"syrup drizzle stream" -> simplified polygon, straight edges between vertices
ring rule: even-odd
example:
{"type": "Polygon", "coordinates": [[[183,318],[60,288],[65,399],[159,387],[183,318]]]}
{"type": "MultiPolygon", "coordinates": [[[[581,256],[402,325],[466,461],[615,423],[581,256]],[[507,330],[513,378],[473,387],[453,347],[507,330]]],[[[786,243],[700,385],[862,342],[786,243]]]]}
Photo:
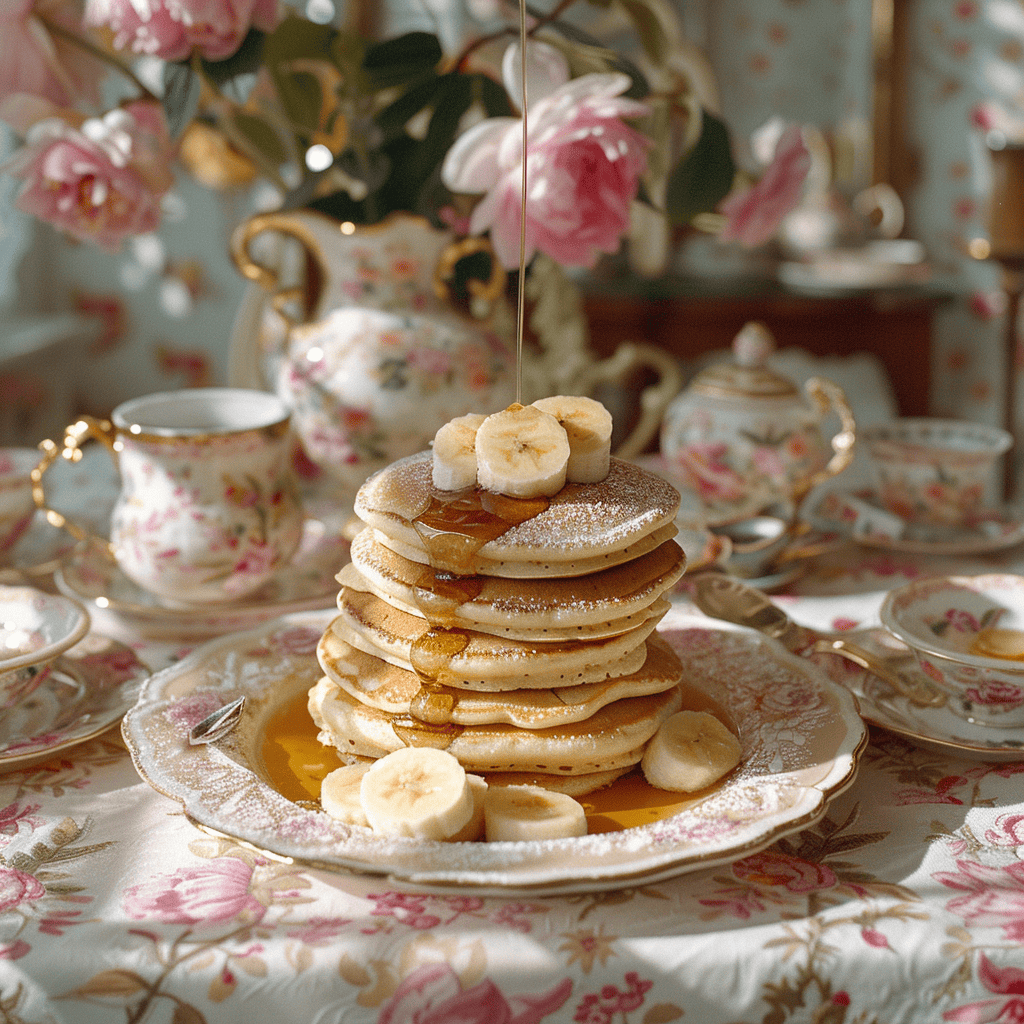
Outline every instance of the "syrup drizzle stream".
{"type": "MultiPolygon", "coordinates": [[[[474,573],[478,550],[513,527],[531,519],[548,507],[548,499],[516,499],[471,488],[451,495],[432,494],[427,506],[412,523],[426,549],[433,573],[415,588],[416,602],[430,626],[411,642],[410,661],[420,683],[407,715],[398,716],[391,722],[395,732],[406,745],[427,745],[446,748],[463,729],[451,720],[458,701],[458,690],[444,684],[449,677],[451,661],[465,650],[471,639],[466,631],[453,625],[458,606],[481,590],[474,573]]],[[[519,3],[522,131],[522,160],[516,358],[516,403],[522,401],[522,371],[525,318],[526,225],[528,132],[527,39],[525,0],[519,3]]]]}

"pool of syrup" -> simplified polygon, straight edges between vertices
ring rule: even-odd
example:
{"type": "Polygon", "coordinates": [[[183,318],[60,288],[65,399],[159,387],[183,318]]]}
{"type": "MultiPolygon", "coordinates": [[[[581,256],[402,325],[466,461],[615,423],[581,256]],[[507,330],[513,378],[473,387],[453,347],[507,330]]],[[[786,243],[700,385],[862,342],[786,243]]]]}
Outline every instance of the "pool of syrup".
{"type": "MultiPolygon", "coordinates": [[[[261,754],[270,784],[287,799],[294,801],[318,801],[322,779],[340,764],[334,749],[321,744],[317,738],[317,729],[308,712],[306,691],[301,691],[290,700],[284,702],[268,718],[263,735],[261,754]]],[[[604,788],[580,800],[586,810],[589,834],[604,833],[647,824],[670,817],[703,799],[719,787],[721,782],[699,792],[683,794],[656,789],[647,783],[638,768],[604,788]]],[[[707,710],[729,723],[724,709],[699,690],[686,688],[683,706],[694,710],[707,710]]]]}

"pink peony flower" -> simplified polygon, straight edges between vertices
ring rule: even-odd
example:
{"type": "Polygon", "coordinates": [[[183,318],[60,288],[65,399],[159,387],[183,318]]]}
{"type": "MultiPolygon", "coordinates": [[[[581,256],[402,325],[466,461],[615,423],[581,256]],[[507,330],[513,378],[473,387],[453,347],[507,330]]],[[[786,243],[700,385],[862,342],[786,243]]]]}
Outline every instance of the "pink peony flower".
{"type": "Polygon", "coordinates": [[[60,117],[44,119],[29,130],[25,144],[7,164],[6,170],[25,181],[16,206],[80,240],[88,241],[115,252],[126,237],[154,230],[160,222],[160,198],[173,184],[169,164],[173,150],[160,106],[151,102],[136,102],[76,125],[60,117]]]}
{"type": "Polygon", "coordinates": [[[55,106],[70,106],[84,98],[95,103],[99,95],[99,86],[106,73],[104,65],[96,58],[50,33],[45,21],[72,29],[77,28],[75,5],[65,0],[0,0],[0,115],[5,114],[3,107],[8,99],[21,94],[42,99],[55,106]]]}
{"type": "Polygon", "coordinates": [[[774,158],[761,179],[751,188],[727,196],[719,206],[719,211],[726,216],[727,222],[719,236],[724,241],[735,241],[745,246],[754,247],[764,244],[771,238],[782,220],[798,203],[811,160],[803,141],[799,127],[790,125],[781,135],[775,149],[774,158]]]}
{"type": "Polygon", "coordinates": [[[251,866],[235,857],[224,857],[194,868],[181,868],[169,875],[157,876],[126,889],[124,903],[126,912],[135,919],[157,921],[170,924],[193,925],[204,923],[222,923],[238,918],[248,922],[261,920],[266,909],[249,890],[252,874],[251,866]]]}
{"type": "Polygon", "coordinates": [[[448,964],[436,963],[419,967],[403,980],[381,1012],[378,1024],[397,1024],[414,1020],[419,1024],[443,1024],[457,1020],[463,1024],[492,1024],[499,1021],[509,1024],[535,1024],[562,1006],[571,994],[572,980],[565,979],[545,994],[506,998],[493,982],[485,979],[469,989],[464,989],[459,978],[448,964]]]}
{"type": "Polygon", "coordinates": [[[187,59],[195,50],[209,60],[223,60],[237,51],[251,26],[269,32],[276,26],[278,18],[276,0],[86,0],[85,23],[92,27],[106,27],[114,31],[114,47],[120,50],[129,49],[134,53],[152,55],[171,61],[187,59]]]}
{"type": "MultiPolygon", "coordinates": [[[[565,266],[591,267],[601,253],[614,253],[630,223],[630,210],[647,158],[648,140],[621,120],[647,115],[646,105],[620,96],[631,85],[629,77],[621,74],[590,74],[568,81],[568,71],[546,54],[540,74],[545,82],[542,99],[530,104],[527,145],[527,191],[524,256],[528,262],[538,250],[565,266]],[[553,82],[564,72],[565,81],[554,87],[553,82]]],[[[471,233],[489,232],[498,260],[508,269],[519,267],[520,251],[523,144],[521,119],[504,117],[484,119],[462,135],[447,154],[441,173],[446,186],[458,193],[485,193],[470,215],[471,233]]],[[[505,82],[511,95],[517,95],[515,83],[505,82]]],[[[506,60],[506,79],[512,63],[506,60]]]]}

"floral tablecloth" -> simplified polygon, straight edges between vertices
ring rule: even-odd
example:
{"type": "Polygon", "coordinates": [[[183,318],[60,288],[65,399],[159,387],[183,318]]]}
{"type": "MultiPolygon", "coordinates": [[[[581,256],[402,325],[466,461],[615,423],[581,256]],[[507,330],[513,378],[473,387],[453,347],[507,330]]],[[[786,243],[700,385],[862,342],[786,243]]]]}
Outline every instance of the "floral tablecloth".
{"type": "MultiPolygon", "coordinates": [[[[936,752],[876,727],[852,785],[833,800],[816,824],[731,863],[636,887],[558,897],[418,891],[376,878],[293,866],[197,830],[177,804],[140,780],[117,730],[0,777],[0,1017],[15,1022],[203,1021],[490,1022],[574,1021],[589,1024],[852,1022],[1005,1021],[1024,1019],[1024,761],[979,762],[936,752]]],[[[825,558],[777,599],[800,623],[817,628],[853,630],[871,624],[885,590],[924,571],[1024,569],[1021,549],[975,559],[927,559],[851,546],[825,558]]],[[[194,642],[146,640],[109,610],[94,609],[94,630],[130,643],[154,671],[183,658],[194,642]]]]}

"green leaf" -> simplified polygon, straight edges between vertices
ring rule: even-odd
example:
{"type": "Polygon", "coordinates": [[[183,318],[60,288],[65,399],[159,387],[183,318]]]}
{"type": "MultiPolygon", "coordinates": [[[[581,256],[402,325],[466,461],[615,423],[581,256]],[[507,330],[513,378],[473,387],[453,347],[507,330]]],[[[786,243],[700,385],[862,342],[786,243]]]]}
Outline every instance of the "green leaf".
{"type": "Polygon", "coordinates": [[[665,65],[671,54],[671,49],[657,14],[646,0],[618,0],[631,19],[644,50],[652,61],[658,65],[665,65]]]}
{"type": "Polygon", "coordinates": [[[204,73],[219,87],[240,76],[254,76],[263,64],[263,53],[266,37],[264,33],[255,29],[250,29],[238,50],[225,60],[213,61],[203,58],[201,64],[204,73]]]}
{"type": "Polygon", "coordinates": [[[163,71],[163,82],[164,90],[161,102],[163,106],[172,138],[178,138],[192,120],[197,111],[201,94],[201,80],[188,63],[165,63],[163,71]]]}
{"type": "Polygon", "coordinates": [[[289,153],[277,132],[264,118],[236,109],[230,113],[230,118],[239,134],[252,149],[261,154],[267,162],[279,166],[288,161],[289,153]]]}
{"type": "Polygon", "coordinates": [[[330,59],[333,45],[337,31],[328,25],[321,25],[310,22],[294,14],[289,14],[282,20],[274,31],[265,38],[263,46],[264,63],[274,74],[280,64],[301,58],[330,59]]]}
{"type": "Polygon", "coordinates": [[[704,111],[700,136],[693,148],[683,158],[670,174],[665,203],[671,223],[676,226],[688,225],[697,214],[713,211],[731,189],[736,170],[731,151],[728,129],[720,119],[704,111]]]}
{"type": "Polygon", "coordinates": [[[300,71],[280,76],[278,80],[278,94],[287,116],[299,131],[308,134],[319,128],[321,112],[324,108],[324,92],[319,79],[312,73],[300,71]]]}
{"type": "Polygon", "coordinates": [[[437,75],[431,75],[402,94],[393,102],[378,112],[375,118],[376,122],[387,137],[403,130],[408,122],[423,109],[433,103],[440,89],[441,77],[437,75]]]}
{"type": "Polygon", "coordinates": [[[405,85],[434,70],[443,58],[443,51],[436,36],[425,32],[411,32],[404,35],[368,46],[363,61],[363,70],[374,89],[384,89],[405,85]]]}
{"type": "Polygon", "coordinates": [[[476,97],[483,107],[488,117],[510,116],[513,112],[513,107],[506,91],[502,85],[485,74],[472,75],[473,90],[476,97]]]}

